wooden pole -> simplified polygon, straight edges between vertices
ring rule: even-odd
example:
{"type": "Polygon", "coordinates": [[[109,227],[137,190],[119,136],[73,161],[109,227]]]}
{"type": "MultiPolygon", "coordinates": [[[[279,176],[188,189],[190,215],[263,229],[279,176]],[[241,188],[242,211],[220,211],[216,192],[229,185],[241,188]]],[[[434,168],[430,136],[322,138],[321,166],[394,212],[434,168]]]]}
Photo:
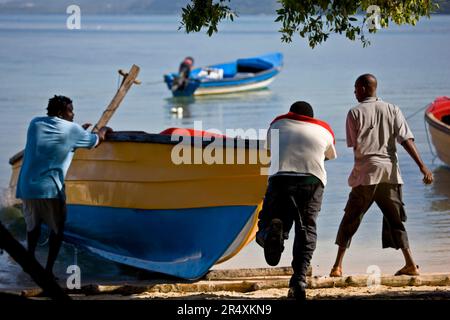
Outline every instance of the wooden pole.
{"type": "MultiPolygon", "coordinates": [[[[204,277],[204,279],[209,280],[230,280],[242,278],[269,277],[290,276],[294,273],[293,272],[292,267],[278,267],[274,268],[251,268],[229,269],[222,269],[212,270],[207,273],[204,277]]],[[[309,266],[306,275],[308,277],[312,276],[312,266],[309,266]]]]}
{"type": "Polygon", "coordinates": [[[0,248],[4,249],[23,269],[27,273],[28,273],[35,282],[43,289],[45,294],[49,295],[52,299],[59,300],[70,300],[70,298],[57,283],[45,270],[33,256],[16,240],[14,238],[4,226],[0,222],[0,248]]]}
{"type": "Polygon", "coordinates": [[[136,79],[139,73],[140,68],[136,65],[133,65],[129,73],[125,73],[123,70],[119,70],[119,75],[120,73],[124,78],[120,86],[112,100],[94,127],[92,132],[98,132],[98,130],[104,126],[106,126],[109,121],[115,112],[118,108],[123,99],[132,85],[133,84],[140,84],[140,81],[136,79]]]}

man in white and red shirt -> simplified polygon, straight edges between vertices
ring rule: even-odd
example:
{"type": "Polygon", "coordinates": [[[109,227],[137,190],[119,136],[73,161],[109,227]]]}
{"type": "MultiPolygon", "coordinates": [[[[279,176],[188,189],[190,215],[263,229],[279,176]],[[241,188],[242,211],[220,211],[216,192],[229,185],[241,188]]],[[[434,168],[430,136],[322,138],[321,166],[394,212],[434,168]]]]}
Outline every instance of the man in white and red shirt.
{"type": "Polygon", "coordinates": [[[321,207],[323,193],[327,180],[324,161],[336,158],[336,154],[333,131],[327,123],[314,118],[313,109],[307,102],[299,101],[292,105],[289,113],[279,116],[271,123],[268,133],[267,146],[271,151],[271,164],[269,172],[269,181],[262,209],[259,218],[257,241],[264,249],[265,258],[268,264],[274,266],[278,264],[284,247],[284,240],[288,238],[289,231],[295,221],[295,234],[292,265],[294,273],[290,281],[290,287],[289,296],[299,299],[305,299],[306,273],[316,246],[316,219],[321,207]]]}

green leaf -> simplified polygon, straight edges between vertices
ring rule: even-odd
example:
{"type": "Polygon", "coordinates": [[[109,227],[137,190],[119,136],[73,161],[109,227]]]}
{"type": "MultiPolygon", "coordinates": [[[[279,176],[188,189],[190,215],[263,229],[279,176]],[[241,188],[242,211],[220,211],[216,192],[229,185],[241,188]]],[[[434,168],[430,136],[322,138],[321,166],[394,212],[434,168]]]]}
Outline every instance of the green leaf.
{"type": "MultiPolygon", "coordinates": [[[[318,0],[314,1],[308,0],[277,0],[280,8],[276,9],[277,16],[275,21],[283,26],[280,30],[282,42],[291,42],[294,33],[307,40],[311,48],[326,41],[330,33],[341,34],[353,41],[357,39],[362,43],[363,47],[370,45],[370,41],[364,37],[364,32],[375,33],[377,29],[368,27],[368,23],[373,22],[374,13],[380,14],[380,24],[382,28],[387,28],[390,21],[400,25],[404,24],[415,25],[422,16],[430,17],[430,14],[440,6],[429,0],[362,0],[346,1],[318,0]],[[357,12],[362,12],[364,17],[360,28],[351,24],[359,20],[354,16],[357,12]],[[379,12],[367,11],[371,5],[378,5],[379,12]]],[[[207,34],[211,36],[218,31],[218,25],[224,20],[234,21],[237,16],[233,9],[225,4],[233,4],[233,0],[191,0],[181,11],[181,21],[179,29],[184,29],[187,33],[200,31],[205,28],[207,34]]]]}

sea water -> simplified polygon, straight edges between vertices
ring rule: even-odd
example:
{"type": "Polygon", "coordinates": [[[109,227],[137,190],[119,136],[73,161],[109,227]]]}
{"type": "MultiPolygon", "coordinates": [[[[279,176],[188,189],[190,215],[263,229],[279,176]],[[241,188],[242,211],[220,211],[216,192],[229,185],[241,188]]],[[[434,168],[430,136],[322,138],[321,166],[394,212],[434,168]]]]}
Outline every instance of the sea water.
{"type": "MultiPolygon", "coordinates": [[[[375,74],[379,81],[378,96],[385,100],[399,105],[405,116],[411,115],[438,96],[450,95],[450,16],[434,16],[429,20],[421,20],[416,27],[393,27],[368,36],[372,42],[369,48],[334,35],[325,43],[311,50],[306,41],[296,36],[291,44],[282,43],[274,17],[266,16],[239,17],[235,22],[220,25],[220,33],[210,38],[204,34],[187,34],[177,30],[180,24],[178,16],[82,16],[81,30],[67,30],[66,24],[67,15],[0,15],[0,187],[7,188],[11,170],[7,160],[24,147],[28,123],[33,117],[43,115],[49,98],[55,94],[63,94],[74,99],[75,121],[95,123],[117,89],[117,69],[129,69],[133,63],[141,67],[140,79],[143,85],[133,86],[109,124],[114,130],[138,130],[155,133],[169,127],[192,127],[195,121],[201,121],[204,129],[265,129],[275,116],[286,112],[295,100],[305,100],[312,104],[317,117],[330,123],[335,132],[338,159],[327,162],[328,180],[318,224],[318,245],[312,261],[314,275],[326,275],[333,263],[337,248],[334,241],[349,191],[347,179],[353,164],[352,150],[345,147],[345,119],[348,109],[357,104],[352,91],[357,75],[369,72],[375,74]],[[284,55],[284,68],[268,90],[191,99],[181,103],[173,99],[162,80],[163,73],[176,71],[181,60],[187,55],[195,57],[195,65],[207,65],[280,50],[284,55]]],[[[405,183],[403,190],[408,218],[406,225],[413,253],[423,272],[450,272],[450,169],[434,158],[427,141],[422,111],[408,120],[425,163],[433,170],[435,181],[431,186],[422,185],[421,174],[412,159],[399,147],[401,170],[405,183]]],[[[345,273],[365,274],[369,265],[377,265],[382,273],[393,273],[404,264],[400,252],[392,249],[381,250],[381,232],[382,216],[375,204],[366,214],[344,262],[345,273]]],[[[81,268],[83,281],[118,281],[138,279],[147,275],[102,259],[80,248],[64,245],[55,268],[56,275],[64,278],[67,267],[76,261],[81,268]]],[[[0,255],[0,288],[32,285],[31,280],[6,254],[0,255]]],[[[262,250],[253,242],[232,259],[213,268],[266,267],[262,250]]],[[[18,212],[9,212],[6,223],[17,237],[25,244],[25,226],[18,212]]],[[[290,265],[293,235],[292,232],[279,265],[290,265]]],[[[47,247],[44,242],[37,252],[39,261],[45,263],[47,247]]]]}

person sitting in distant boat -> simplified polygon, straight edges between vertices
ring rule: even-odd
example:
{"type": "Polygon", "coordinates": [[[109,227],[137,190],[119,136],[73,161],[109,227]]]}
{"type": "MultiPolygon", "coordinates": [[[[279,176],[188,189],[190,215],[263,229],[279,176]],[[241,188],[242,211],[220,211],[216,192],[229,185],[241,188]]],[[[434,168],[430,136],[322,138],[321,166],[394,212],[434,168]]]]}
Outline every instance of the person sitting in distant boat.
{"type": "Polygon", "coordinates": [[[86,131],[90,124],[79,125],[73,122],[74,114],[72,100],[64,96],[55,96],[48,101],[47,116],[34,118],[30,123],[28,128],[26,146],[24,152],[23,161],[17,184],[16,197],[23,200],[23,211],[27,229],[28,251],[34,256],[40,233],[42,221],[47,225],[50,231],[49,238],[49,249],[46,270],[53,278],[53,267],[59,252],[63,238],[64,225],[66,217],[66,199],[64,187],[64,179],[71,162],[75,148],[94,148],[105,139],[106,134],[112,130],[107,127],[101,128],[97,134],[86,131]]]}
{"type": "Polygon", "coordinates": [[[306,274],[317,242],[316,227],[316,219],[321,208],[323,194],[327,179],[324,161],[336,158],[336,151],[334,145],[334,133],[328,124],[315,118],[311,105],[306,102],[300,101],[291,105],[289,113],[277,117],[270,125],[267,138],[267,147],[271,152],[271,163],[269,171],[270,175],[262,209],[259,215],[258,230],[256,238],[257,243],[263,247],[266,261],[269,265],[274,266],[278,264],[284,247],[284,240],[288,238],[289,231],[295,221],[295,232],[292,267],[293,273],[289,285],[289,296],[298,300],[304,300],[306,296],[306,274]],[[270,141],[274,136],[278,131],[278,141],[270,141]]]}
{"type": "Polygon", "coordinates": [[[345,213],[341,221],[335,242],[339,247],[335,263],[330,273],[330,277],[341,277],[343,257],[366,212],[375,202],[383,213],[382,248],[388,248],[401,249],[405,260],[405,266],[398,270],[395,275],[419,275],[418,267],[414,261],[410,250],[407,233],[404,224],[406,217],[401,188],[403,183],[400,173],[396,150],[396,141],[401,144],[417,164],[423,176],[423,183],[430,184],[433,180],[433,174],[422,161],[414,142],[414,137],[401,111],[398,106],[383,101],[376,95],[377,79],[371,74],[363,74],[356,79],[354,93],[359,104],[348,112],[346,123],[347,146],[353,148],[355,163],[347,183],[352,187],[345,209],[345,213]]]}
{"type": "Polygon", "coordinates": [[[194,59],[191,57],[186,57],[180,65],[179,67],[178,76],[174,78],[174,80],[172,86],[172,91],[183,90],[185,89],[189,81],[189,76],[194,64],[194,59]]]}

